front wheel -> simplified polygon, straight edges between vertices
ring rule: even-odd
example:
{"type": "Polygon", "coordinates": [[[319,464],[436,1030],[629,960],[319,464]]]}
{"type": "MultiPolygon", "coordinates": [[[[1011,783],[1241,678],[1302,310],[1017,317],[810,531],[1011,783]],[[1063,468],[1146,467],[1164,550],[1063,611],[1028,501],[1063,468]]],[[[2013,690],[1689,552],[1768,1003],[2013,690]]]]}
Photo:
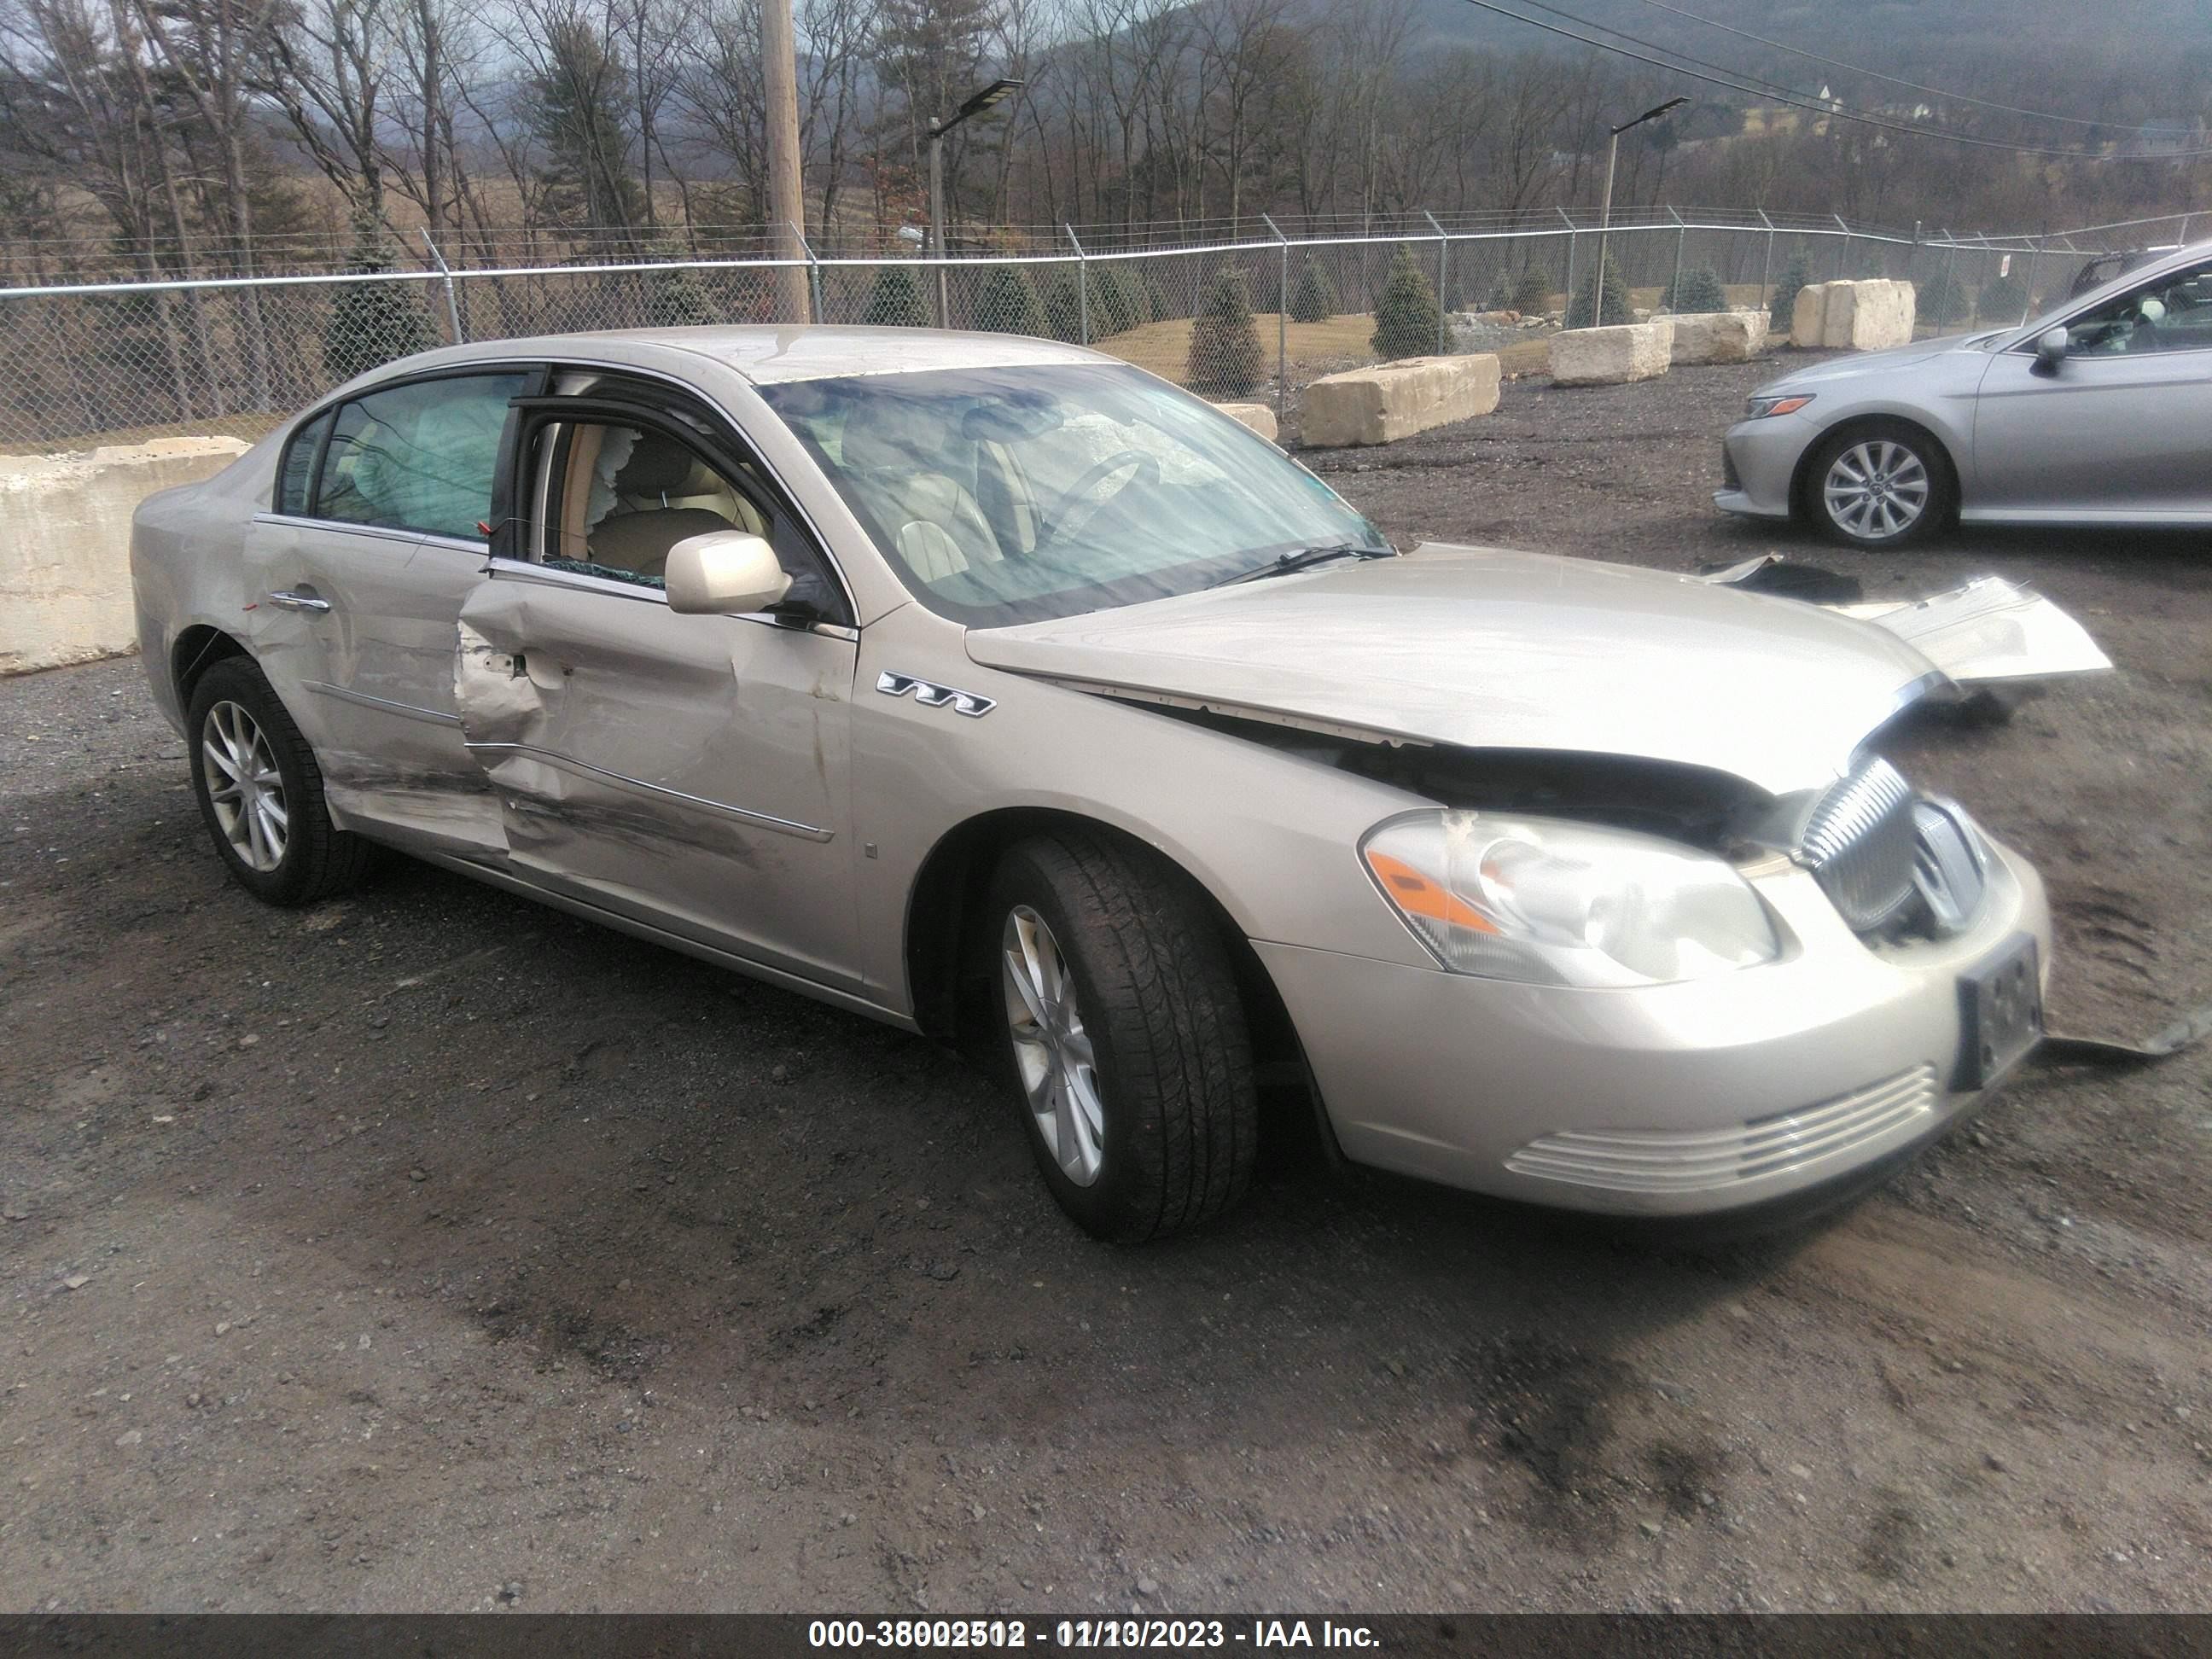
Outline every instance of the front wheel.
{"type": "Polygon", "coordinates": [[[1814,522],[1831,539],[1861,549],[1887,550],[1921,541],[1942,526],[1956,507],[1956,493],[1947,457],[1928,435],[1899,422],[1856,427],[1824,441],[1815,453],[1808,474],[1808,502],[1814,522]]]}
{"type": "Polygon", "coordinates": [[[1200,898],[1180,876],[1146,852],[1074,830],[1036,837],[1008,849],[993,882],[977,943],[988,948],[1003,1057],[1022,1097],[1022,1119],[1040,1170],[1060,1205],[1086,1231],[1112,1242],[1139,1242],[1198,1224],[1226,1210],[1248,1187],[1257,1149],[1257,1101],[1246,1024],[1228,952],[1200,898]]]}

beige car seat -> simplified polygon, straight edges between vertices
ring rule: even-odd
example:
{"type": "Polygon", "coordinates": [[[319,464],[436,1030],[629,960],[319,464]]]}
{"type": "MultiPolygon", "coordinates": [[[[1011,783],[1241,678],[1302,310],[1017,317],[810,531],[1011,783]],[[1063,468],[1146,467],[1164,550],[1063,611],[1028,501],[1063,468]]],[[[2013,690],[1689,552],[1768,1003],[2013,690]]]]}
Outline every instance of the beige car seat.
{"type": "Polygon", "coordinates": [[[762,516],[708,465],[681,443],[654,432],[644,432],[615,475],[612,486],[617,506],[589,531],[590,557],[593,562],[653,579],[662,576],[668,552],[676,543],[689,537],[732,527],[765,535],[762,516]]]}
{"type": "Polygon", "coordinates": [[[861,401],[849,414],[843,428],[841,454],[843,468],[883,524],[893,531],[899,555],[922,580],[933,582],[1003,556],[998,539],[972,494],[944,469],[943,430],[929,411],[896,398],[878,397],[861,401]]]}

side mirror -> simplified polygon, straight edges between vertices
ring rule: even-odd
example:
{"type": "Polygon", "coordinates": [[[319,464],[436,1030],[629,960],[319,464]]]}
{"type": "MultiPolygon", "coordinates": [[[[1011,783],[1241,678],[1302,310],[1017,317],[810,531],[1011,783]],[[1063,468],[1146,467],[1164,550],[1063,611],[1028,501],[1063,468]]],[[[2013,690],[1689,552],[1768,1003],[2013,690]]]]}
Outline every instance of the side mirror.
{"type": "Polygon", "coordinates": [[[706,532],[676,542],[666,556],[663,575],[670,610],[682,614],[726,614],[759,611],[783,599],[792,583],[767,541],[757,536],[734,529],[706,532]]]}
{"type": "Polygon", "coordinates": [[[2069,345],[2069,331],[2063,325],[2052,327],[2039,337],[2036,343],[2036,356],[2039,366],[2047,372],[2055,370],[2068,355],[2069,345]]]}

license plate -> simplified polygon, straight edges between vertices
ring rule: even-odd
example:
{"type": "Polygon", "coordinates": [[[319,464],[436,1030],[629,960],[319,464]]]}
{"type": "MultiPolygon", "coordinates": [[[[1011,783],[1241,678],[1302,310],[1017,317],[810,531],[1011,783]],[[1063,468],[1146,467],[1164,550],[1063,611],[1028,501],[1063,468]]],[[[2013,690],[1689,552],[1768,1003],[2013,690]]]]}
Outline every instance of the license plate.
{"type": "Polygon", "coordinates": [[[2034,1048],[2044,1034],[2038,945],[2034,937],[2022,934],[1960,979],[1962,1039],[1954,1089],[1963,1092],[1989,1087],[2034,1048]]]}

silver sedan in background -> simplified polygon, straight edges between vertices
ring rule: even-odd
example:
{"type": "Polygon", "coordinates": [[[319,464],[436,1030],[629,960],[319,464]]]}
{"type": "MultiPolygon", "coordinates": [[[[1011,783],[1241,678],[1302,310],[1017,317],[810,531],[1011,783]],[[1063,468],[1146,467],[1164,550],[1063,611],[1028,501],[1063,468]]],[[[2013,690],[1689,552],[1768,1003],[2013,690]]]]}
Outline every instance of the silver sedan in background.
{"type": "Polygon", "coordinates": [[[1932,340],[1800,368],[1758,391],[1724,440],[1724,486],[1714,500],[1725,511],[1759,518],[1802,520],[1847,545],[1887,550],[1918,540],[1953,521],[2212,526],[2212,243],[2198,243],[2103,283],[2025,326],[1932,340]]]}

